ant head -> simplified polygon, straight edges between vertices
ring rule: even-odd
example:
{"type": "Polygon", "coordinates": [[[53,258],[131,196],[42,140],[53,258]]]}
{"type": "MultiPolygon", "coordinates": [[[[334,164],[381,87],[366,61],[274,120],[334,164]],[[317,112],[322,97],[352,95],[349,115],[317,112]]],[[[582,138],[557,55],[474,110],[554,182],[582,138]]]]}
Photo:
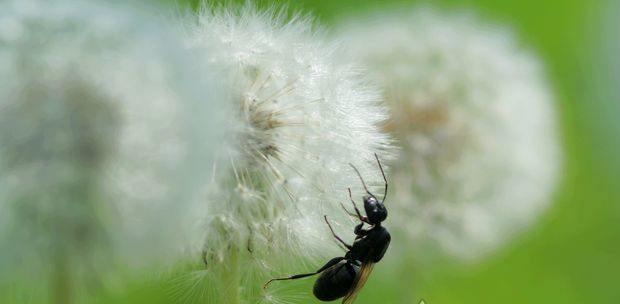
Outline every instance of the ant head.
{"type": "Polygon", "coordinates": [[[369,222],[374,225],[379,224],[387,218],[387,210],[383,203],[385,200],[387,194],[388,186],[384,171],[377,155],[378,154],[374,154],[376,159],[383,178],[385,183],[385,186],[383,198],[380,202],[376,197],[376,196],[369,191],[361,175],[355,166],[351,164],[350,165],[355,171],[358,176],[367,195],[363,197],[364,203],[364,208],[369,222]]]}
{"type": "Polygon", "coordinates": [[[363,197],[364,201],[364,208],[369,222],[374,225],[383,222],[387,217],[387,210],[382,202],[378,200],[374,195],[367,195],[363,197]]]}

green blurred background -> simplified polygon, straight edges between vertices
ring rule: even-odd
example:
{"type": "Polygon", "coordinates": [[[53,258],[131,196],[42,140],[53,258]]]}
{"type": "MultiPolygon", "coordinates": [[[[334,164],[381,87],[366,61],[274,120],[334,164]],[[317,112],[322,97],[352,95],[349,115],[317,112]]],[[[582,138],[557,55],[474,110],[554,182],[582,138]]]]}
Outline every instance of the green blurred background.
{"type": "MultiPolygon", "coordinates": [[[[328,27],[342,18],[372,10],[379,10],[397,6],[424,4],[447,10],[464,9],[472,11],[482,20],[511,27],[523,45],[537,52],[545,63],[556,94],[565,154],[564,175],[553,206],[542,218],[538,224],[483,261],[467,265],[446,261],[420,267],[408,262],[415,258],[401,257],[409,267],[383,266],[376,267],[375,271],[358,299],[357,303],[417,303],[423,298],[427,304],[450,303],[620,303],[620,196],[620,125],[619,121],[620,107],[617,93],[618,77],[618,42],[610,44],[611,37],[620,40],[619,22],[609,22],[618,17],[619,7],[613,1],[539,0],[499,1],[494,0],[388,1],[364,0],[297,0],[277,3],[287,5],[291,11],[300,11],[315,15],[320,23],[328,27]]],[[[310,294],[312,279],[294,286],[304,293],[310,294]]],[[[179,5],[197,8],[199,1],[186,1],[179,5]]],[[[272,6],[275,2],[261,1],[260,6],[272,6]]]]}
{"type": "MultiPolygon", "coordinates": [[[[617,70],[618,43],[609,43],[610,38],[620,39],[619,23],[605,21],[615,19],[620,11],[612,1],[541,0],[498,1],[494,0],[388,1],[364,0],[296,0],[277,4],[287,4],[290,10],[312,13],[326,27],[342,18],[369,11],[423,3],[447,10],[464,9],[472,11],[482,20],[511,27],[523,45],[537,52],[545,63],[556,94],[565,154],[564,175],[553,206],[542,218],[540,222],[504,248],[478,263],[466,265],[446,261],[429,266],[419,267],[408,257],[402,257],[410,267],[378,266],[358,299],[357,303],[417,303],[423,298],[427,304],[452,303],[620,303],[620,196],[620,130],[617,116],[620,112],[620,107],[615,85],[618,85],[617,70]]],[[[313,280],[295,286],[309,294],[313,280]]],[[[194,9],[200,1],[188,1],[194,9]]],[[[271,6],[273,2],[262,1],[261,6],[271,6]]]]}
{"type": "MultiPolygon", "coordinates": [[[[556,94],[565,154],[564,175],[553,205],[537,224],[510,242],[507,246],[475,264],[439,261],[421,266],[415,263],[415,251],[408,257],[386,257],[403,261],[391,261],[377,267],[356,303],[417,303],[423,298],[426,304],[451,303],[620,303],[620,188],[620,122],[616,116],[620,113],[618,93],[618,75],[620,35],[620,22],[611,20],[618,17],[620,6],[612,1],[538,0],[503,1],[492,0],[390,1],[364,0],[293,0],[276,4],[287,5],[289,9],[315,15],[320,23],[328,27],[342,18],[367,11],[423,3],[447,10],[466,9],[475,12],[482,20],[511,27],[525,46],[537,52],[545,63],[556,94]]],[[[168,303],[169,282],[163,279],[159,281],[134,280],[120,283],[115,291],[93,296],[93,303],[168,303]]],[[[153,0],[175,7],[197,7],[199,1],[169,0],[153,0]]],[[[313,279],[291,285],[310,300],[313,279]]],[[[261,1],[260,6],[272,6],[273,2],[261,1]]]]}

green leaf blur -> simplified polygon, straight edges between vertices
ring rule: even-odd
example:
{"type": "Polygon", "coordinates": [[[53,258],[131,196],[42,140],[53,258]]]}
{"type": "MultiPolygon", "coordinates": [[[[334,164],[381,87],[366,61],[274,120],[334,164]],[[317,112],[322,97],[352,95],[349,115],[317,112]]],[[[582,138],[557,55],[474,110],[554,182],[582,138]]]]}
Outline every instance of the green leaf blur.
{"type": "MultiPolygon", "coordinates": [[[[481,19],[513,27],[522,44],[538,52],[545,64],[555,90],[565,153],[564,174],[553,205],[537,224],[480,263],[468,265],[443,260],[422,268],[411,262],[417,253],[411,251],[411,257],[388,257],[391,261],[378,265],[356,303],[419,303],[423,298],[426,304],[537,303],[620,303],[620,290],[617,277],[620,273],[620,133],[617,120],[620,108],[610,92],[617,83],[608,70],[609,62],[599,56],[606,39],[601,34],[603,17],[611,5],[603,1],[553,0],[545,1],[442,0],[429,3],[444,9],[472,9],[481,19]]],[[[308,12],[317,16],[319,21],[327,26],[340,18],[365,11],[420,2],[414,1],[340,0],[295,0],[285,3],[291,11],[308,12]]],[[[134,278],[120,283],[110,292],[94,295],[91,303],[171,303],[170,294],[174,287],[164,279],[155,282],[150,279],[134,278]]],[[[42,303],[46,296],[22,298],[18,289],[0,296],[1,303],[42,303]]],[[[295,292],[310,297],[313,279],[291,284],[295,292]]],[[[156,0],[175,6],[196,8],[199,1],[187,0],[156,0]]],[[[260,6],[272,6],[274,2],[260,1],[260,6]]],[[[187,303],[206,303],[188,299],[187,303]]]]}

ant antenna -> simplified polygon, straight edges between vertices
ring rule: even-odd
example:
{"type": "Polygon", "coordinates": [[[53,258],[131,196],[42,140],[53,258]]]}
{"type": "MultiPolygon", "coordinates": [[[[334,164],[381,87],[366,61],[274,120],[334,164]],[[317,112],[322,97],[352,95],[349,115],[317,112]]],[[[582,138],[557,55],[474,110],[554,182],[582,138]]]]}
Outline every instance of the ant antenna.
{"type": "MultiPolygon", "coordinates": [[[[383,204],[387,195],[388,185],[387,179],[384,170],[376,153],[374,153],[374,155],[376,159],[383,178],[384,180],[385,187],[384,188],[384,194],[383,198],[381,202],[383,204]]],[[[376,198],[368,189],[359,171],[353,164],[349,163],[350,166],[354,169],[360,180],[366,192],[370,195],[376,198]]]]}
{"type": "Polygon", "coordinates": [[[366,192],[370,195],[374,197],[374,196],[368,189],[360,173],[356,167],[353,164],[349,163],[350,166],[354,169],[360,180],[366,192]]]}
{"type": "Polygon", "coordinates": [[[376,159],[380,169],[382,176],[384,180],[385,185],[384,196],[381,203],[383,204],[387,195],[388,185],[388,184],[384,171],[380,162],[377,154],[375,152],[374,155],[376,159]]]}

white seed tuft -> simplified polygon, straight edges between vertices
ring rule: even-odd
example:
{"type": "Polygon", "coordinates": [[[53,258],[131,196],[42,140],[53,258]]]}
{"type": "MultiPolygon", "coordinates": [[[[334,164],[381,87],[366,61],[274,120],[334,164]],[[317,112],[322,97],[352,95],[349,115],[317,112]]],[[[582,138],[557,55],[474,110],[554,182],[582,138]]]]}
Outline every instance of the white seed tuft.
{"type": "Polygon", "coordinates": [[[207,234],[204,248],[208,263],[205,271],[215,274],[210,285],[221,284],[221,290],[231,286],[244,286],[238,290],[219,292],[226,293],[220,301],[232,301],[230,294],[236,294],[245,301],[266,301],[277,298],[270,293],[266,295],[256,283],[274,276],[319,268],[329,257],[341,255],[322,218],[326,214],[344,238],[352,242],[353,222],[338,204],[348,202],[347,188],[352,187],[357,198],[361,198],[361,183],[347,163],[356,164],[369,185],[384,186],[373,153],[384,159],[390,158],[390,145],[388,137],[380,131],[379,125],[386,117],[385,110],[379,105],[380,97],[374,88],[366,84],[356,69],[335,59],[336,48],[324,40],[321,33],[313,29],[311,19],[297,16],[289,19],[283,14],[271,10],[260,12],[248,5],[240,9],[203,9],[195,23],[187,26],[190,48],[206,52],[205,60],[219,65],[231,74],[230,84],[231,102],[239,111],[229,119],[235,122],[235,135],[228,140],[224,161],[216,170],[208,199],[209,212],[207,234]],[[244,280],[248,283],[234,285],[244,280]]]}

